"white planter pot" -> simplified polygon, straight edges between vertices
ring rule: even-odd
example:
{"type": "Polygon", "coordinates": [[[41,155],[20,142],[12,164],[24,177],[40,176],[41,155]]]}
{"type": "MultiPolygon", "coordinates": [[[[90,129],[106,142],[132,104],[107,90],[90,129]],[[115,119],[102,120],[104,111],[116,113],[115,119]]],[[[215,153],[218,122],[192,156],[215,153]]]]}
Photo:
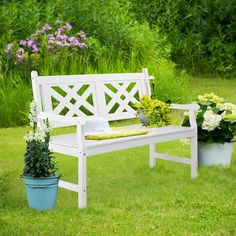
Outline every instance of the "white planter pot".
{"type": "Polygon", "coordinates": [[[227,167],[229,167],[231,162],[232,150],[233,146],[232,143],[227,143],[227,142],[223,144],[218,143],[214,143],[210,144],[199,143],[198,148],[198,164],[201,166],[220,165],[227,167]]]}

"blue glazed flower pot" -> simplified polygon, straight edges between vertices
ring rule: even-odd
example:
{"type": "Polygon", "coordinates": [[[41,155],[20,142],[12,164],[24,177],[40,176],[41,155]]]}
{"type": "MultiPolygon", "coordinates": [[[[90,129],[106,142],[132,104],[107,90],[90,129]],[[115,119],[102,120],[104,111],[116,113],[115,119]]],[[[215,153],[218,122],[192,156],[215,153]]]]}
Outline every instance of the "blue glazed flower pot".
{"type": "Polygon", "coordinates": [[[35,178],[37,177],[24,176],[24,181],[26,188],[27,198],[29,207],[34,209],[43,210],[51,209],[55,207],[57,194],[58,186],[60,175],[54,175],[56,176],[47,177],[35,178]]]}

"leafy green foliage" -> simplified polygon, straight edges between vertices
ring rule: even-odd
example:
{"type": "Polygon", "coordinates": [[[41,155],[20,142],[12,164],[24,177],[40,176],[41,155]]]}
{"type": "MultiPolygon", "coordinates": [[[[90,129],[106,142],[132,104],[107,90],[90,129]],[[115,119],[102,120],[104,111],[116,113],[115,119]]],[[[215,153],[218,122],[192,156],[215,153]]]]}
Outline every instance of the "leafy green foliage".
{"type": "Polygon", "coordinates": [[[54,175],[57,170],[55,166],[55,162],[53,160],[54,157],[50,151],[48,147],[49,141],[49,137],[47,137],[45,141],[46,142],[40,142],[35,140],[31,140],[33,141],[27,143],[27,145],[25,155],[25,167],[22,175],[26,175],[34,177],[48,177],[54,175]]]}
{"type": "Polygon", "coordinates": [[[26,85],[18,74],[10,74],[7,76],[1,74],[1,68],[0,71],[0,115],[1,113],[0,120],[0,127],[6,127],[20,125],[25,125],[27,122],[27,118],[28,108],[30,101],[32,97],[32,93],[28,85],[26,85]]]}
{"type": "Polygon", "coordinates": [[[27,144],[26,148],[25,157],[25,166],[23,171],[23,175],[34,177],[49,177],[56,174],[57,169],[53,160],[52,152],[49,150],[50,132],[51,128],[47,119],[44,123],[44,129],[39,129],[38,124],[39,120],[38,116],[39,112],[38,104],[32,101],[30,105],[30,114],[29,112],[30,125],[32,129],[24,138],[27,144]]]}
{"type": "Polygon", "coordinates": [[[140,121],[142,122],[142,120],[141,116],[145,116],[146,119],[143,125],[148,126],[155,127],[159,127],[164,126],[170,124],[170,113],[169,104],[168,104],[157,99],[152,99],[148,96],[146,95],[142,95],[144,96],[140,99],[140,103],[135,103],[134,105],[137,109],[138,116],[140,117],[140,121]]]}
{"type": "Polygon", "coordinates": [[[159,58],[154,66],[150,65],[149,67],[150,67],[149,73],[153,74],[155,78],[153,86],[154,86],[153,96],[158,99],[165,101],[169,101],[177,103],[186,102],[185,97],[184,95],[186,90],[188,90],[188,83],[189,77],[185,71],[178,72],[176,69],[176,64],[173,62],[169,60],[164,58],[159,58]]]}
{"type": "Polygon", "coordinates": [[[170,43],[173,45],[172,50],[172,57],[177,63],[186,68],[191,68],[194,72],[205,71],[219,72],[227,76],[235,70],[236,62],[235,58],[236,48],[235,41],[236,43],[236,17],[234,13],[236,10],[236,6],[235,1],[221,0],[194,0],[190,1],[186,0],[168,1],[165,0],[155,1],[141,1],[132,0],[132,5],[137,19],[141,21],[146,20],[154,27],[157,25],[162,33],[165,33],[170,43]]]}

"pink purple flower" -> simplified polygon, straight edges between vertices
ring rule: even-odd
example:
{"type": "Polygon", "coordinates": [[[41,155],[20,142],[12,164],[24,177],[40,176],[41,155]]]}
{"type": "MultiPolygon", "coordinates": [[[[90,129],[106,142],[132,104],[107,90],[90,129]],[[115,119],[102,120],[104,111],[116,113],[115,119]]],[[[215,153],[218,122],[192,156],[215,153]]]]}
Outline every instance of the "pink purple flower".
{"type": "Polygon", "coordinates": [[[27,45],[27,41],[25,40],[20,40],[19,45],[26,46],[27,45]]]}
{"type": "Polygon", "coordinates": [[[32,47],[32,52],[37,53],[38,53],[39,49],[36,44],[33,44],[32,47]]]}
{"type": "Polygon", "coordinates": [[[54,39],[55,38],[53,34],[47,34],[48,41],[49,40],[54,39]]]}
{"type": "Polygon", "coordinates": [[[13,46],[13,45],[14,44],[11,43],[7,44],[7,45],[5,49],[5,51],[8,55],[10,53],[13,46]]]}
{"type": "Polygon", "coordinates": [[[34,43],[35,45],[35,41],[33,39],[29,39],[27,43],[30,48],[34,43]]]}
{"type": "Polygon", "coordinates": [[[43,30],[51,30],[53,28],[48,24],[46,23],[43,28],[43,30]]]}
{"type": "Polygon", "coordinates": [[[66,35],[58,35],[57,37],[58,39],[66,41],[68,38],[68,36],[66,35]]]}
{"type": "MultiPolygon", "coordinates": [[[[41,47],[45,46],[47,50],[53,49],[57,49],[60,47],[71,47],[86,48],[87,46],[86,44],[81,42],[84,39],[86,39],[86,35],[82,30],[74,36],[69,32],[72,28],[71,24],[67,22],[67,23],[62,26],[60,25],[54,25],[55,32],[52,34],[50,30],[46,35],[45,31],[53,29],[47,22],[41,29],[39,29],[27,39],[23,39],[19,40],[18,44],[10,43],[6,45],[5,51],[7,54],[14,53],[16,58],[18,62],[22,62],[25,58],[25,49],[28,53],[32,54],[41,52],[41,47]],[[45,34],[46,40],[47,45],[43,44],[41,45],[42,38],[41,34],[45,34]]],[[[61,23],[60,19],[57,19],[55,23],[57,24],[61,23]]],[[[59,50],[49,52],[59,53],[59,50]]]]}
{"type": "Polygon", "coordinates": [[[49,44],[54,44],[56,42],[52,39],[51,39],[49,40],[48,41],[49,44]]]}
{"type": "Polygon", "coordinates": [[[56,45],[61,46],[63,46],[63,43],[61,41],[57,41],[56,44],[56,45]]]}
{"type": "Polygon", "coordinates": [[[86,35],[85,32],[81,31],[79,32],[81,33],[78,33],[82,39],[86,39],[86,35]]]}
{"type": "Polygon", "coordinates": [[[55,33],[58,37],[65,29],[63,28],[65,27],[62,27],[58,28],[58,29],[55,33]]]}
{"type": "Polygon", "coordinates": [[[71,30],[72,28],[71,24],[67,22],[64,27],[66,28],[64,29],[71,30]]]}
{"type": "Polygon", "coordinates": [[[73,37],[70,37],[68,38],[69,42],[73,42],[78,39],[76,39],[76,38],[72,36],[73,37]]]}
{"type": "Polygon", "coordinates": [[[80,48],[87,48],[87,45],[84,43],[79,43],[78,46],[80,48]]]}
{"type": "Polygon", "coordinates": [[[61,21],[62,20],[58,19],[54,22],[57,24],[61,23],[61,21]]]}
{"type": "Polygon", "coordinates": [[[23,61],[24,57],[24,55],[16,54],[16,57],[18,61],[23,61]]]}
{"type": "Polygon", "coordinates": [[[39,29],[41,30],[37,30],[35,34],[37,35],[44,34],[45,30],[43,29],[39,29]]]}
{"type": "Polygon", "coordinates": [[[19,48],[16,52],[17,54],[22,55],[24,53],[24,49],[23,48],[19,48]]]}

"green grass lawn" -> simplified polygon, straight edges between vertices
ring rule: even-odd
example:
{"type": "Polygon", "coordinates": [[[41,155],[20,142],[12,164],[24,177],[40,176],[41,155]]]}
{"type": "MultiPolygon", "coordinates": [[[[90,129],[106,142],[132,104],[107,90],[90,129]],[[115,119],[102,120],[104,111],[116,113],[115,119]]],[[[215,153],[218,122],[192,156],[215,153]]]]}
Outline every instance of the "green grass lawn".
{"type": "Polygon", "coordinates": [[[230,79],[232,80],[227,79],[213,78],[192,78],[189,83],[190,88],[188,92],[186,92],[186,96],[187,96],[190,102],[196,99],[197,95],[201,94],[214,92],[217,95],[222,97],[226,99],[230,102],[236,103],[236,79],[230,79]]]}
{"type": "MultiPolygon", "coordinates": [[[[24,185],[20,176],[22,172],[25,147],[23,137],[28,129],[27,127],[0,129],[0,235],[31,235],[130,235],[236,235],[236,143],[234,149],[231,166],[229,169],[217,167],[199,169],[199,178],[192,181],[190,177],[190,167],[186,165],[158,160],[155,168],[149,169],[148,146],[105,154],[89,158],[87,162],[88,170],[87,185],[88,207],[82,211],[77,208],[77,194],[67,190],[59,189],[56,209],[48,211],[39,211],[28,209],[24,185]]],[[[222,80],[205,80],[190,82],[193,89],[188,96],[193,97],[199,93],[214,91],[218,95],[223,96],[230,101],[236,102],[235,92],[236,81],[222,80]]],[[[77,159],[60,155],[56,155],[59,167],[64,179],[75,182],[77,178],[77,159]]],[[[178,141],[156,145],[159,151],[188,156],[189,152],[189,147],[184,146],[178,141]]]]}

